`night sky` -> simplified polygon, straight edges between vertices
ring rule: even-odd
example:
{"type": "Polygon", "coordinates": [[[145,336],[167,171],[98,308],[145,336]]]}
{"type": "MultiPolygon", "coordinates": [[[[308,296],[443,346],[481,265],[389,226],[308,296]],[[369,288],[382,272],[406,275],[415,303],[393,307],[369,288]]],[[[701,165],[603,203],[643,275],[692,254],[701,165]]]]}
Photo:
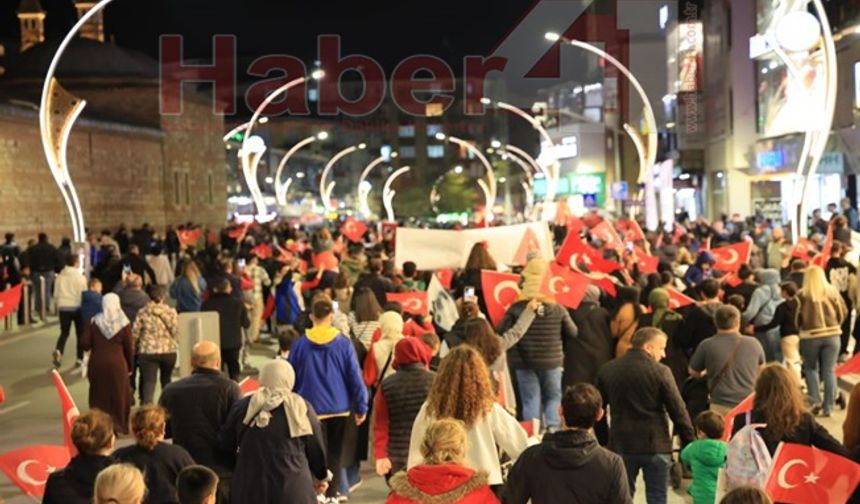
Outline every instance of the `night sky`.
{"type": "MultiPolygon", "coordinates": [[[[106,31],[109,39],[112,35],[120,46],[137,49],[157,58],[159,34],[179,33],[186,36],[186,56],[190,58],[208,58],[211,53],[211,37],[216,34],[237,34],[239,55],[252,58],[264,54],[276,53],[293,55],[312,63],[316,54],[316,37],[321,34],[338,34],[342,36],[343,54],[362,53],[374,57],[389,71],[405,56],[423,53],[436,55],[458,66],[466,54],[487,55],[532,4],[533,0],[476,1],[472,0],[435,0],[431,2],[404,0],[362,2],[338,0],[316,1],[262,0],[116,0],[106,10],[106,31]]],[[[39,0],[47,13],[46,29],[48,38],[61,37],[75,19],[73,0],[39,0]]],[[[0,8],[0,39],[17,39],[19,30],[15,13],[19,0],[2,0],[0,8]]]]}

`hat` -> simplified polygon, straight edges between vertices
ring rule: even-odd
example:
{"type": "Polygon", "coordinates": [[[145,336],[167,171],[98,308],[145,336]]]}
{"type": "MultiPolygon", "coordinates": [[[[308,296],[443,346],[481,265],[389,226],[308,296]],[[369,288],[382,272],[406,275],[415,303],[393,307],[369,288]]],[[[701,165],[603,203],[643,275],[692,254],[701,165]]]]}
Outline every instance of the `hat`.
{"type": "Polygon", "coordinates": [[[420,338],[412,337],[407,337],[395,343],[394,352],[394,356],[393,365],[395,369],[407,365],[415,363],[420,363],[425,366],[428,366],[432,357],[430,348],[420,338]]]}
{"type": "Polygon", "coordinates": [[[522,292],[522,296],[530,299],[542,297],[540,290],[542,282],[548,266],[546,261],[540,258],[536,257],[528,260],[526,265],[521,274],[523,279],[522,292]]]}

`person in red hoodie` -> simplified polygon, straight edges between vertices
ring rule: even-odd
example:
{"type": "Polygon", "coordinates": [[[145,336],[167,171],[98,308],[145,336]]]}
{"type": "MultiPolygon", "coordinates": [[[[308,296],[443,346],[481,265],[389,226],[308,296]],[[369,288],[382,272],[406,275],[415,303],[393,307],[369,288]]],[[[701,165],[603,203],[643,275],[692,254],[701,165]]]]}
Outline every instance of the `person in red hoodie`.
{"type": "Polygon", "coordinates": [[[476,471],[465,466],[466,432],[465,425],[459,420],[447,418],[434,421],[427,429],[420,449],[425,462],[406,471],[401,471],[391,478],[390,483],[392,491],[387,500],[386,504],[419,504],[429,502],[436,504],[491,504],[500,502],[488,485],[488,474],[484,471],[476,471]]]}

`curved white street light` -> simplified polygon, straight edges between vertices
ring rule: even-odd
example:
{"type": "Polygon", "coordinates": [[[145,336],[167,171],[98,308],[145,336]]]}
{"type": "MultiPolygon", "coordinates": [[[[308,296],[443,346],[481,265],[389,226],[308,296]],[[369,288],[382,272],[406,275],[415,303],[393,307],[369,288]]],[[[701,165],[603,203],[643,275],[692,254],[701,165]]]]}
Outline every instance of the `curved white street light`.
{"type": "Polygon", "coordinates": [[[393,199],[397,191],[392,190],[391,186],[396,179],[411,170],[410,166],[405,166],[393,172],[386,181],[383,187],[383,202],[386,212],[388,221],[392,222],[395,221],[395,216],[393,208],[393,199]]]}
{"type": "MultiPolygon", "coordinates": [[[[458,175],[462,174],[464,170],[461,165],[458,165],[453,168],[438,176],[431,188],[430,195],[430,200],[433,211],[438,214],[439,210],[436,204],[441,198],[438,192],[438,187],[447,175],[452,172],[458,175]]],[[[490,188],[484,180],[478,178],[477,182],[485,199],[485,208],[491,208],[491,202],[493,201],[490,196],[490,188]]]]}
{"type": "Polygon", "coordinates": [[[638,183],[643,183],[647,175],[656,162],[658,140],[657,135],[657,124],[653,109],[647,95],[638,80],[630,70],[614,57],[605,51],[593,45],[577,40],[567,38],[553,32],[547,32],[544,37],[551,42],[561,41],[565,43],[588,51],[603,58],[624,74],[637,92],[643,104],[643,114],[648,130],[648,139],[645,157],[640,160],[640,167],[638,183]]]}
{"type": "MultiPolygon", "coordinates": [[[[324,131],[317,134],[307,137],[296,144],[284,155],[279,164],[274,179],[276,200],[278,205],[282,206],[286,205],[286,196],[288,189],[288,184],[281,184],[281,175],[290,158],[302,148],[318,140],[322,141],[328,139],[328,133],[324,131]]],[[[290,176],[289,181],[293,180],[290,176]]]]}
{"type": "MultiPolygon", "coordinates": [[[[268,212],[258,184],[256,181],[256,169],[259,162],[258,158],[254,164],[248,149],[248,141],[253,135],[253,130],[265,108],[277,98],[293,87],[303,84],[308,80],[308,76],[304,76],[293,80],[276,89],[266,97],[254,112],[245,129],[245,136],[243,140],[239,155],[239,159],[243,166],[243,173],[250,189],[252,185],[257,187],[257,195],[252,190],[252,194],[257,210],[257,216],[258,220],[264,219],[268,212]]],[[[321,79],[325,75],[321,70],[317,70],[312,73],[310,77],[317,80],[321,79]]],[[[258,157],[262,158],[262,152],[260,152],[258,157]]]]}
{"type": "Polygon", "coordinates": [[[534,206],[534,177],[532,171],[532,165],[518,155],[508,150],[502,150],[502,159],[507,160],[508,158],[521,168],[525,175],[526,180],[522,181],[521,185],[525,191],[526,201],[526,211],[534,206]]]}
{"type": "Polygon", "coordinates": [[[476,147],[472,144],[460,138],[444,134],[440,132],[435,135],[435,139],[442,141],[447,140],[469,150],[476,156],[485,168],[488,182],[487,184],[488,190],[487,194],[488,198],[488,207],[491,214],[492,212],[492,207],[495,203],[497,192],[497,187],[496,178],[492,166],[481,150],[476,147]]]}
{"type": "Polygon", "coordinates": [[[79,198],[69,172],[67,155],[69,138],[74,125],[86,105],[86,101],[74,96],[63,88],[55,78],[56,70],[65,50],[83,26],[114,0],[101,0],[82,15],[66,35],[58,47],[48,68],[42,90],[39,113],[40,136],[45,156],[53,177],[62,195],[71,219],[74,240],[78,245],[86,241],[84,218],[79,198]]]}
{"type": "MultiPolygon", "coordinates": [[[[515,155],[529,163],[534,169],[536,173],[542,173],[548,182],[552,178],[552,174],[546,168],[539,164],[535,158],[522,149],[511,144],[508,144],[503,147],[510,154],[515,155]]],[[[546,197],[548,201],[552,200],[548,197],[546,197]]]]}
{"type": "Polygon", "coordinates": [[[330,201],[333,185],[326,185],[328,175],[338,161],[348,155],[357,151],[366,149],[366,143],[360,143],[360,144],[348,147],[335,154],[327,163],[321,175],[319,187],[320,194],[324,208],[328,212],[335,210],[330,201]]]}
{"type": "Polygon", "coordinates": [[[365,168],[361,174],[358,183],[358,191],[359,209],[365,216],[369,216],[372,213],[368,203],[369,194],[373,186],[368,182],[366,180],[372,170],[390,158],[398,158],[398,152],[393,152],[388,156],[380,156],[369,163],[365,168]]]}

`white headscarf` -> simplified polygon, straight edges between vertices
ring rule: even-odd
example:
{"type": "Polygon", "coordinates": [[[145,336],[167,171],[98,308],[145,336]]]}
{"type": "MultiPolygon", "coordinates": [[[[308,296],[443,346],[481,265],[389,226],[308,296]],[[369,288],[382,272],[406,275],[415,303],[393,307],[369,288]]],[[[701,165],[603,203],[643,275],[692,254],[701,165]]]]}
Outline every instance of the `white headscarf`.
{"type": "Polygon", "coordinates": [[[395,340],[403,337],[404,322],[401,315],[392,311],[388,311],[379,316],[379,322],[382,339],[391,339],[395,340]]]}
{"type": "Polygon", "coordinates": [[[107,339],[111,339],[124,328],[130,324],[130,321],[122,310],[119,296],[113,293],[109,293],[104,296],[102,300],[102,312],[93,317],[93,321],[107,339]]]}
{"type": "Polygon", "coordinates": [[[311,435],[313,432],[309,418],[307,405],[302,397],[292,391],[295,381],[295,372],[292,366],[286,361],[282,359],[274,359],[263,367],[260,377],[260,389],[252,395],[243,423],[252,427],[266,428],[271,420],[271,411],[282,405],[286,416],[292,438],[311,435]]]}

